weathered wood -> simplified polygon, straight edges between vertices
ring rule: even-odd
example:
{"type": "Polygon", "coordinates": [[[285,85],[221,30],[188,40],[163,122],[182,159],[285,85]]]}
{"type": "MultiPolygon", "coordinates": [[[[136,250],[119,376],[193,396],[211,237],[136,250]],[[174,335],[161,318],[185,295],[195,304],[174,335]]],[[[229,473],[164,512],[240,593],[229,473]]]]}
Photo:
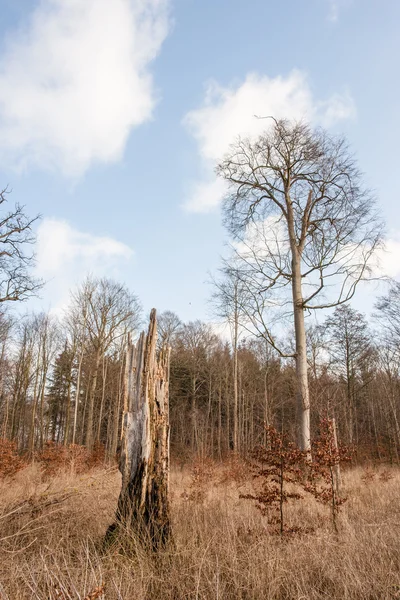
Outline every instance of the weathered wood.
{"type": "MultiPolygon", "coordinates": [[[[341,481],[340,462],[336,462],[338,463],[334,467],[334,473],[335,491],[338,497],[340,497],[341,491],[341,481]]],[[[335,451],[338,452],[339,450],[337,436],[336,419],[333,417],[331,420],[332,426],[333,446],[335,451]]]]}
{"type": "Polygon", "coordinates": [[[116,514],[116,522],[109,530],[109,534],[113,533],[121,524],[149,540],[154,550],[166,543],[170,535],[169,503],[168,498],[169,470],[169,349],[164,348],[156,355],[157,328],[156,321],[156,311],[152,309],[148,333],[142,333],[137,344],[133,344],[128,340],[126,355],[124,391],[124,407],[121,443],[120,470],[122,474],[122,486],[116,514]]]}

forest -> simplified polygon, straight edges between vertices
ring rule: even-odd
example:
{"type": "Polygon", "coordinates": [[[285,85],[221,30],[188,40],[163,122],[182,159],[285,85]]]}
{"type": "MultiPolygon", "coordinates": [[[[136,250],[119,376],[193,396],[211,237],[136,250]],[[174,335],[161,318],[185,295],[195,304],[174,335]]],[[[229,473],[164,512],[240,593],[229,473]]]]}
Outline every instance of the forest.
{"type": "MultiPolygon", "coordinates": [[[[400,284],[383,280],[383,291],[369,320],[350,305],[358,284],[368,291],[365,281],[378,279],[370,265],[382,246],[382,224],[345,140],[304,124],[273,120],[272,129],[255,142],[239,141],[219,167],[220,176],[231,186],[225,204],[225,223],[234,238],[229,253],[210,282],[210,322],[196,321],[185,323],[171,309],[158,314],[158,345],[171,347],[170,380],[171,444],[173,457],[207,457],[221,459],[232,451],[244,456],[265,439],[263,427],[273,425],[291,435],[306,451],[322,417],[335,417],[340,442],[354,447],[358,456],[397,461],[400,444],[399,406],[400,284]]],[[[16,443],[18,450],[32,456],[48,443],[84,445],[91,452],[96,444],[103,446],[107,460],[115,459],[121,427],[124,359],[127,333],[137,337],[146,322],[140,299],[121,282],[89,276],[71,294],[62,315],[9,311],[9,306],[39,291],[41,283],[30,273],[33,222],[18,207],[2,221],[2,280],[0,425],[2,437],[16,443]]],[[[4,190],[1,197],[3,209],[8,197],[4,190]]]]}
{"type": "Polygon", "coordinates": [[[400,203],[398,199],[399,98],[400,2],[365,0],[24,0],[0,0],[0,600],[400,600],[400,203]]]}
{"type": "MultiPolygon", "coordinates": [[[[116,455],[121,428],[123,371],[125,335],[129,328],[138,331],[142,317],[139,300],[121,285],[106,279],[87,279],[71,298],[71,304],[62,320],[47,314],[27,314],[17,320],[3,312],[1,322],[1,437],[15,442],[19,452],[32,456],[42,451],[48,442],[65,445],[76,444],[92,449],[96,444],[104,447],[106,459],[112,461],[116,455]]],[[[171,448],[172,458],[180,461],[198,456],[222,459],[234,451],[246,456],[258,444],[264,441],[266,423],[288,432],[295,439],[296,424],[295,367],[293,360],[281,358],[266,342],[243,334],[237,345],[237,405],[234,404],[234,358],[231,343],[217,333],[209,323],[198,321],[183,324],[175,313],[167,311],[158,315],[159,345],[167,342],[171,349],[170,394],[171,448]]],[[[327,414],[335,415],[340,440],[346,445],[355,445],[357,460],[378,459],[398,464],[400,445],[400,384],[399,327],[395,319],[400,313],[400,287],[396,287],[378,301],[375,320],[367,324],[366,317],[348,305],[336,308],[322,324],[307,329],[308,358],[313,431],[317,431],[319,418],[327,414]]]]}
{"type": "Polygon", "coordinates": [[[89,275],[71,291],[62,312],[33,313],[21,307],[46,284],[34,277],[34,222],[18,204],[7,212],[8,190],[1,193],[1,221],[0,426],[1,542],[5,558],[0,577],[0,598],[57,600],[109,598],[394,598],[398,597],[398,468],[400,448],[400,284],[378,275],[376,258],[383,249],[383,224],[345,140],[300,122],[274,119],[258,139],[238,139],[216,170],[227,185],[222,217],[232,242],[218,272],[210,276],[210,320],[183,322],[173,310],[151,312],[149,330],[140,298],[120,281],[89,275]],[[357,291],[379,282],[381,293],[369,318],[350,304],[357,291]]]}

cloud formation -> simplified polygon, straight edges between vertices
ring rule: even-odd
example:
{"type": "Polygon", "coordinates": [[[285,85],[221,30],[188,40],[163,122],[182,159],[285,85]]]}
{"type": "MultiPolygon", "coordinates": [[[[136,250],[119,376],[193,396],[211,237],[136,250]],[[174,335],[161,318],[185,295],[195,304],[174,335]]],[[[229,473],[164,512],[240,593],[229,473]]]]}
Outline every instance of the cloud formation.
{"type": "Polygon", "coordinates": [[[70,289],[82,281],[85,276],[89,273],[96,276],[119,277],[119,267],[131,259],[134,253],[130,247],[110,237],[98,236],[74,229],[67,221],[49,218],[42,221],[37,232],[37,258],[36,275],[47,282],[43,293],[46,298],[50,298],[53,308],[57,310],[66,303],[70,289]]]}
{"type": "Polygon", "coordinates": [[[223,182],[217,182],[213,170],[217,161],[221,159],[238,135],[256,136],[267,127],[267,121],[255,117],[275,116],[275,118],[306,119],[327,128],[339,120],[355,116],[355,106],[350,94],[336,94],[326,100],[319,101],[314,99],[310,86],[304,73],[294,70],[286,77],[271,78],[254,73],[248,75],[242,85],[225,88],[213,82],[208,85],[203,105],[187,113],[183,120],[184,125],[197,142],[198,152],[202,160],[203,180],[192,183],[190,192],[184,206],[189,212],[208,212],[218,206],[225,190],[223,182]]]}
{"type": "Polygon", "coordinates": [[[391,278],[398,279],[400,276],[400,264],[399,260],[400,250],[400,232],[391,231],[385,243],[385,248],[379,251],[376,256],[373,266],[374,274],[378,276],[385,276],[391,278]]]}
{"type": "Polygon", "coordinates": [[[21,169],[31,166],[42,168],[58,168],[67,176],[79,177],[94,163],[106,163],[120,160],[131,129],[150,119],[157,99],[149,67],[152,60],[156,57],[168,32],[168,0],[41,0],[24,28],[9,33],[0,62],[0,160],[8,166],[21,169]]]}
{"type": "Polygon", "coordinates": [[[332,23],[338,23],[341,11],[345,8],[350,4],[352,0],[324,0],[328,5],[329,10],[328,11],[327,19],[332,23]]]}

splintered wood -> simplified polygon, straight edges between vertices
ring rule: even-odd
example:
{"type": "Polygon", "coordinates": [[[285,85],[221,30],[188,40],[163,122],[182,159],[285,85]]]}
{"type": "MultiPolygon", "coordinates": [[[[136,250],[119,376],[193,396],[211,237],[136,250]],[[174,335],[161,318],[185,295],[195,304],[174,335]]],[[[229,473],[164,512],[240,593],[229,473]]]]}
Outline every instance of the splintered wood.
{"type": "Polygon", "coordinates": [[[170,534],[169,506],[168,497],[169,467],[169,348],[162,348],[157,357],[156,348],[157,334],[156,311],[152,309],[148,333],[142,332],[136,345],[128,340],[126,355],[124,395],[124,409],[121,440],[120,470],[122,474],[122,486],[116,516],[116,524],[110,529],[114,530],[121,524],[129,528],[149,542],[153,549],[165,544],[170,534]]]}

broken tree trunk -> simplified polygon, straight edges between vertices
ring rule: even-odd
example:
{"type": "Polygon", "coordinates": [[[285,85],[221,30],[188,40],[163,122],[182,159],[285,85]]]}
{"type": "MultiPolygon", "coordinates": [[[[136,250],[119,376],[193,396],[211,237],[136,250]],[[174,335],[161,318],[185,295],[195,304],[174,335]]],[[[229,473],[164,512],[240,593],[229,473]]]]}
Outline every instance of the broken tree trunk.
{"type": "Polygon", "coordinates": [[[166,543],[170,535],[169,505],[168,498],[169,468],[169,349],[164,348],[156,357],[157,326],[156,321],[156,311],[152,309],[150,319],[150,323],[147,336],[143,331],[136,346],[128,340],[126,355],[124,393],[124,408],[121,443],[120,470],[122,474],[122,486],[117,508],[116,521],[109,529],[107,536],[114,536],[117,529],[122,525],[124,529],[130,529],[144,541],[149,541],[154,550],[166,543]]]}

